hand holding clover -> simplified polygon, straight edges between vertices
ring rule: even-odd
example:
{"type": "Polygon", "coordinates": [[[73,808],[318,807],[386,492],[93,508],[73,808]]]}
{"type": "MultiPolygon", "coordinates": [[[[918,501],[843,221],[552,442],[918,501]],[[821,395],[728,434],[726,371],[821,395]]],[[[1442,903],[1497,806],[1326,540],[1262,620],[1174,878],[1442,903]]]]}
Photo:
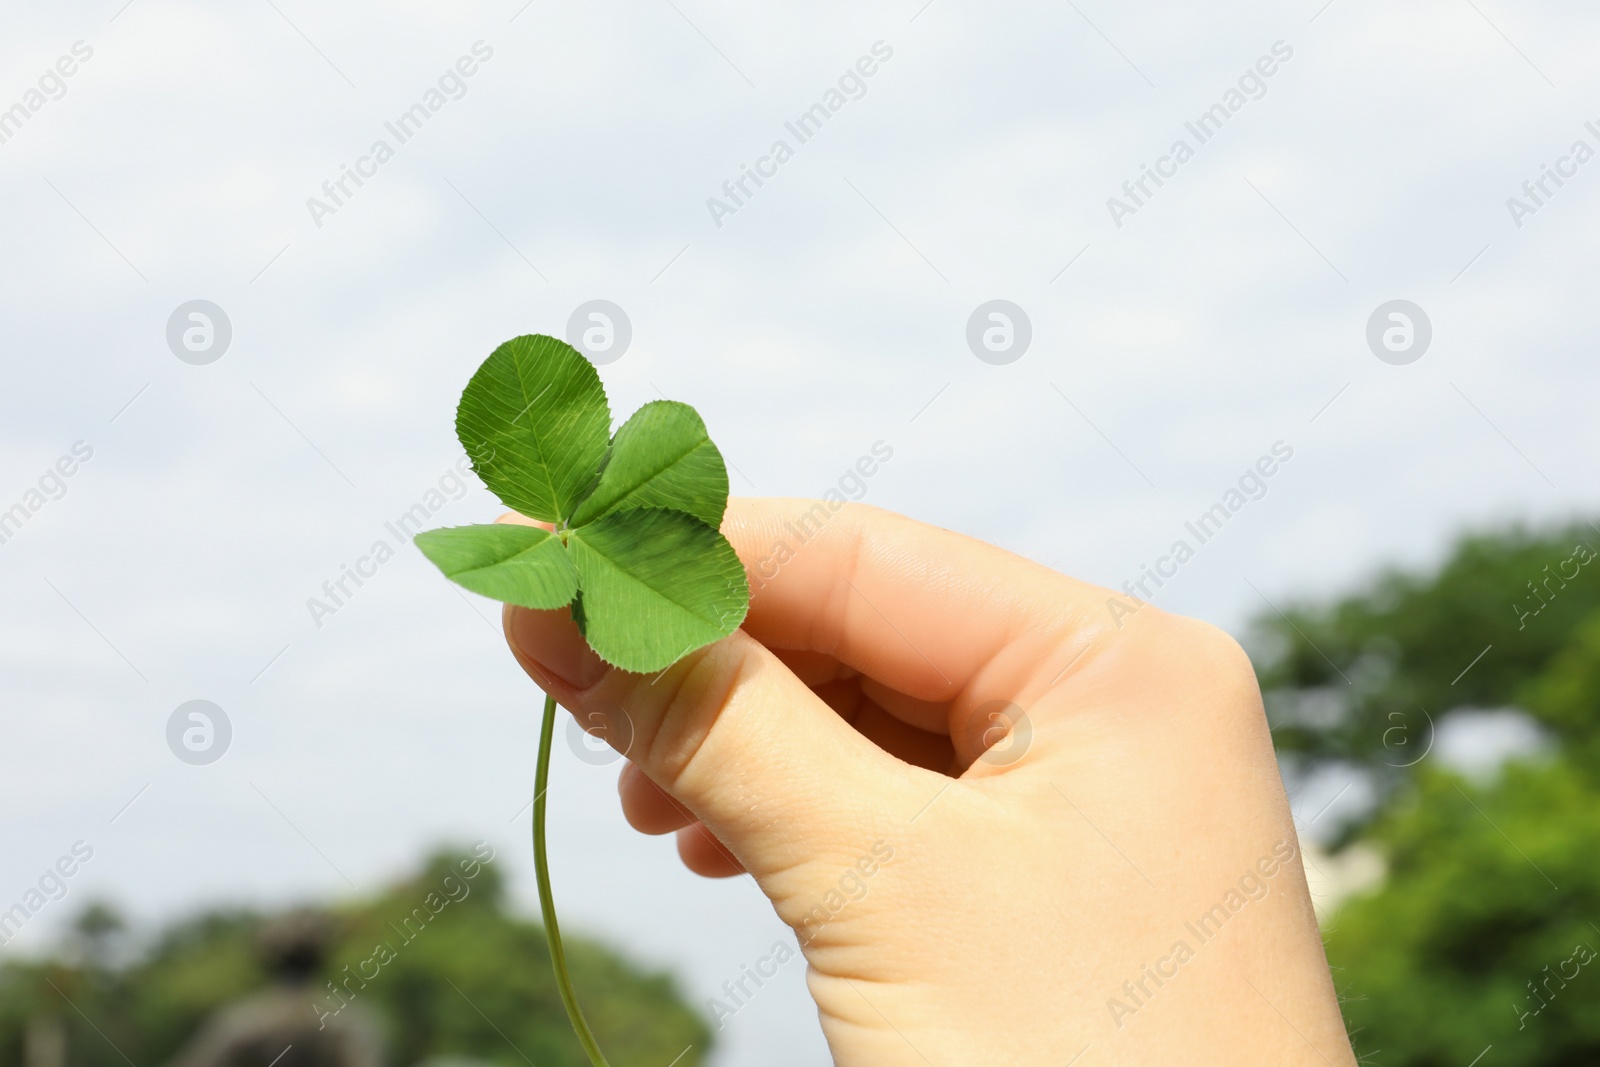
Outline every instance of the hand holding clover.
{"type": "MultiPolygon", "coordinates": [[[[726,499],[726,473],[698,418],[683,405],[647,404],[608,441],[603,392],[580,356],[549,338],[522,338],[500,348],[469,385],[457,426],[477,470],[509,506],[553,528],[509,523],[423,535],[421,548],[463,586],[506,601],[506,634],[521,665],[581,720],[633,740],[619,785],[624,815],[642,833],[676,833],[683,861],[702,875],[749,873],[796,935],[832,1057],[842,1067],[981,1065],[1354,1064],[1296,853],[1295,833],[1250,663],[1217,629],[1146,606],[1117,621],[1105,609],[1111,593],[961,535],[858,504],[835,509],[749,603],[741,567],[770,557],[816,502],[726,499]],[[989,712],[999,703],[1026,716],[1027,732],[1006,730],[989,712]]],[[[544,855],[544,798],[555,701],[546,699],[534,809],[536,872],[561,993],[592,1063],[604,1063],[566,981],[544,855]]],[[[709,1008],[720,1026],[741,1003],[723,992],[709,1008]]],[[[742,975],[734,993],[754,995],[742,975]]]]}
{"type": "MultiPolygon", "coordinates": [[[[696,411],[671,400],[646,404],[611,437],[609,405],[595,368],[570,346],[549,336],[516,337],[497,348],[470,379],[457,410],[457,434],[477,474],[504,504],[529,517],[553,524],[553,528],[499,524],[440,529],[419,534],[415,543],[449,578],[471,591],[517,606],[548,610],[568,606],[590,647],[609,665],[632,672],[661,672],[687,653],[735,632],[746,615],[750,596],[743,566],[718,528],[727,504],[728,480],[723,461],[696,411]]],[[[594,1065],[606,1063],[572,993],[553,903],[545,847],[545,805],[556,702],[547,695],[535,781],[534,850],[543,916],[561,995],[575,1029],[594,1065]]]]}

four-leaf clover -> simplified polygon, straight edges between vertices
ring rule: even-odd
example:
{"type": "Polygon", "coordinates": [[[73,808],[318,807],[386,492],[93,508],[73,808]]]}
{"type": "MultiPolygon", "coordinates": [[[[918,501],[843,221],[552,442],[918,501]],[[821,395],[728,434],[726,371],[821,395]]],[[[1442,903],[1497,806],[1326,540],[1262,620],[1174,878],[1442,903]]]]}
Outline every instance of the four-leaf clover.
{"type": "Polygon", "coordinates": [[[468,590],[508,603],[541,610],[568,606],[593,651],[612,666],[640,673],[663,670],[689,652],[733,633],[744,620],[750,596],[744,568],[720,530],[729,484],[724,461],[692,406],[667,400],[646,403],[611,436],[611,415],[604,389],[592,364],[568,344],[545,335],[527,335],[500,345],[473,375],[462,396],[456,418],[457,435],[481,480],[505,505],[552,528],[499,524],[436,529],[417,535],[415,544],[445,575],[468,590]]]}

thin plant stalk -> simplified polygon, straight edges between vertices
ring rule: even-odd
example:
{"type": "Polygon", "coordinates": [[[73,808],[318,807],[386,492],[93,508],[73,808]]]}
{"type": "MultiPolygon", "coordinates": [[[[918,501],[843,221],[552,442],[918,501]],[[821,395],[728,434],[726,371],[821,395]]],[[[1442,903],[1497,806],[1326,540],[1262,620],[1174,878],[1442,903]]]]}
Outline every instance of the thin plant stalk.
{"type": "Polygon", "coordinates": [[[579,1007],[569,974],[555,910],[547,860],[545,822],[549,769],[556,715],[556,701],[552,695],[546,694],[537,761],[533,813],[533,846],[536,876],[543,922],[558,990],[574,1031],[594,1067],[609,1067],[579,1007]]]}

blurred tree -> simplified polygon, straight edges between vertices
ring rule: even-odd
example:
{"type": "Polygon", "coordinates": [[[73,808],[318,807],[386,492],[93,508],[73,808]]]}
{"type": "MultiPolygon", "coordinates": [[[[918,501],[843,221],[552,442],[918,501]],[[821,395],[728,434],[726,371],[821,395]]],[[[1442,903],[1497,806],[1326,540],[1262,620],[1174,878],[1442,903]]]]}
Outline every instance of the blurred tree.
{"type": "Polygon", "coordinates": [[[1324,938],[1358,1053],[1371,1050],[1362,1062],[1409,1067],[1466,1067],[1490,1046],[1495,1067],[1592,1067],[1600,1062],[1600,833],[1600,791],[1590,776],[1559,760],[1509,765],[1496,783],[1479,785],[1435,768],[1422,768],[1390,809],[1372,826],[1370,838],[1384,846],[1390,858],[1389,877],[1380,890],[1344,904],[1324,938]]]}
{"type": "MultiPolygon", "coordinates": [[[[507,914],[499,869],[481,853],[451,851],[432,856],[418,875],[372,899],[343,905],[333,913],[340,928],[328,968],[306,991],[306,1016],[312,1023],[358,1006],[385,1024],[388,1063],[408,1067],[424,1060],[476,1060],[504,1067],[587,1067],[561,1006],[540,926],[507,914]]],[[[14,960],[0,965],[0,1067],[163,1067],[216,1011],[268,983],[256,949],[261,917],[244,911],[214,911],[164,930],[137,961],[110,969],[84,965],[76,959],[14,960]],[[64,1034],[62,1057],[45,1065],[52,1026],[64,1034]]],[[[593,942],[568,938],[568,956],[585,1011],[614,1064],[694,1065],[703,1063],[712,1043],[710,1028],[683,1000],[670,976],[643,971],[593,942]]]]}
{"type": "Polygon", "coordinates": [[[1579,766],[1600,778],[1600,612],[1596,612],[1585,624],[1577,628],[1545,673],[1522,688],[1519,703],[1563,740],[1564,749],[1579,766]]]}
{"type": "MultiPolygon", "coordinates": [[[[1336,762],[1354,763],[1370,774],[1380,793],[1398,782],[1432,736],[1429,724],[1457,707],[1498,708],[1516,705],[1526,685],[1549,665],[1584,621],[1600,613],[1600,528],[1588,521],[1536,532],[1519,528],[1466,536],[1437,568],[1387,571],[1356,594],[1324,604],[1299,604],[1263,613],[1249,636],[1279,750],[1289,771],[1310,770],[1336,762]]],[[[1571,719],[1531,709],[1560,736],[1573,727],[1571,719]]]]}
{"type": "Polygon", "coordinates": [[[1355,764],[1379,789],[1370,821],[1346,832],[1382,849],[1390,868],[1382,886],[1341,906],[1324,937],[1362,1062],[1400,1067],[1463,1067],[1467,1064],[1566,1067],[1600,1065],[1600,821],[1600,531],[1587,522],[1544,531],[1519,528],[1464,537],[1438,568],[1388,572],[1352,596],[1265,613],[1251,636],[1275,737],[1287,769],[1312,770],[1336,763],[1355,764]],[[1554,743],[1552,754],[1507,764],[1485,780],[1469,780],[1423,757],[1431,743],[1431,724],[1462,708],[1518,708],[1542,725],[1554,743]]]}

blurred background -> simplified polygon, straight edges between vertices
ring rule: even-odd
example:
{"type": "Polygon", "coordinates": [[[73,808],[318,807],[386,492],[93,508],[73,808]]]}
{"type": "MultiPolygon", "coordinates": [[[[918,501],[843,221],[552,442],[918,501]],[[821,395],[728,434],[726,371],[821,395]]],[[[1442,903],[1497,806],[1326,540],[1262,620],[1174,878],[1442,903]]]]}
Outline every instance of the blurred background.
{"type": "MultiPolygon", "coordinates": [[[[378,970],[345,992],[382,1038],[384,1063],[580,1064],[541,947],[528,836],[539,695],[503,649],[495,606],[455,590],[408,543],[419,527],[490,520],[499,506],[465,470],[451,415],[468,373],[500,341],[530,331],[567,336],[597,362],[617,413],[663,395],[695,404],[728,459],[736,495],[848,496],[987,539],[1063,571],[1217,623],[1244,639],[1260,670],[1336,978],[1363,1062],[1421,1067],[1600,1063],[1600,615],[1595,236],[1600,215],[1600,11],[1572,0],[975,4],[946,0],[746,6],[695,0],[347,4],[17,0],[0,8],[0,701],[0,1067],[160,1067],[234,998],[272,987],[261,922],[319,908],[330,938],[312,989],[378,970]],[[868,479],[849,474],[875,448],[893,453],[868,479]]],[[[734,998],[729,988],[792,937],[747,877],[709,884],[680,869],[671,841],[637,837],[616,809],[614,754],[569,731],[553,766],[550,856],[582,1001],[619,1066],[828,1062],[798,961],[734,998]]]]}

